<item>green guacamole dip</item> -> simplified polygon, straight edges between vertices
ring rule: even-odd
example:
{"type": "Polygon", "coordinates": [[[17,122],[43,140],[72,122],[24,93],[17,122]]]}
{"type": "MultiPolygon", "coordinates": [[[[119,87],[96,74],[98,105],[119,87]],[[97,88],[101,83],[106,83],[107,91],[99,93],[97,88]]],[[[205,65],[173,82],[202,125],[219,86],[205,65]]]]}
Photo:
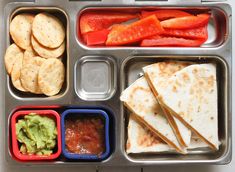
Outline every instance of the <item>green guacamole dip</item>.
{"type": "Polygon", "coordinates": [[[57,133],[57,129],[56,124],[54,120],[45,116],[41,116],[35,113],[31,113],[29,114],[24,116],[24,118],[19,120],[16,124],[16,133],[18,141],[21,143],[20,150],[21,153],[24,154],[47,155],[51,155],[53,152],[54,147],[55,149],[56,143],[57,133]]]}

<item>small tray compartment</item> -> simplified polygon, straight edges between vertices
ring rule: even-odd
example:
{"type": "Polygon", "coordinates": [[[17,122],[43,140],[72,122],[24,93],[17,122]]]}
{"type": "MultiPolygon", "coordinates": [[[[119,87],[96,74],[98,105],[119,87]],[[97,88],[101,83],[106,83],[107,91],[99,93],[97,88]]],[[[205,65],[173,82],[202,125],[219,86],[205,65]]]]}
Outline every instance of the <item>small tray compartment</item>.
{"type": "MultiPolygon", "coordinates": [[[[7,46],[8,46],[14,42],[11,38],[9,31],[9,26],[11,21],[15,16],[19,14],[26,13],[37,14],[42,12],[46,12],[56,17],[63,23],[65,30],[65,42],[66,46],[65,47],[65,51],[63,54],[62,61],[64,65],[65,69],[65,77],[63,85],[60,91],[57,95],[53,96],[53,100],[55,98],[59,98],[63,96],[67,90],[69,85],[68,80],[68,70],[67,66],[69,58],[69,52],[68,54],[69,46],[69,31],[68,17],[64,10],[54,7],[20,7],[13,11],[13,13],[8,16],[7,31],[7,46]]],[[[13,85],[11,81],[11,79],[8,74],[7,79],[7,86],[9,91],[15,98],[22,99],[27,98],[42,99],[51,98],[41,94],[35,94],[27,92],[22,92],[16,89],[13,85]]]]}
{"type": "Polygon", "coordinates": [[[109,117],[105,111],[97,109],[69,109],[65,111],[64,111],[61,118],[62,134],[62,151],[64,156],[69,160],[82,161],[80,160],[89,161],[101,161],[105,159],[109,156],[110,152],[109,130],[109,117]],[[104,126],[103,130],[104,148],[105,146],[103,153],[99,155],[87,154],[82,154],[72,153],[67,150],[66,145],[66,125],[66,121],[69,120],[75,121],[78,119],[82,120],[87,119],[101,119],[102,122],[104,126]]]}
{"type": "MultiPolygon", "coordinates": [[[[228,112],[228,107],[227,100],[229,95],[228,94],[228,67],[226,62],[221,57],[215,56],[160,56],[131,56],[123,62],[121,70],[122,81],[121,85],[123,90],[126,88],[138,78],[143,75],[142,68],[147,65],[159,62],[168,60],[187,61],[191,61],[197,63],[212,63],[216,64],[217,79],[218,93],[218,117],[219,139],[221,143],[218,151],[214,152],[209,149],[202,149],[190,150],[188,155],[178,155],[170,153],[165,153],[149,154],[145,153],[135,154],[124,154],[130,161],[137,163],[143,162],[156,161],[160,162],[165,160],[170,161],[175,161],[179,159],[192,162],[195,161],[209,161],[211,162],[218,161],[222,158],[225,158],[228,154],[229,147],[230,145],[228,135],[229,122],[228,119],[230,114],[228,112]]],[[[122,145],[125,152],[126,147],[127,135],[127,130],[129,115],[130,112],[122,105],[122,111],[124,116],[125,122],[123,125],[124,129],[122,130],[124,131],[123,135],[124,145],[122,145]]]]}
{"type": "Polygon", "coordinates": [[[75,163],[91,163],[91,161],[98,164],[108,162],[112,156],[115,149],[115,138],[116,134],[115,127],[115,119],[111,110],[103,107],[93,106],[80,107],[76,106],[64,106],[50,105],[52,106],[45,105],[40,106],[24,106],[16,107],[12,113],[9,117],[8,130],[9,137],[7,146],[8,148],[8,152],[12,159],[17,161],[23,164],[31,164],[35,162],[40,164],[45,163],[54,164],[58,163],[62,164],[75,163]],[[47,157],[39,157],[35,155],[24,155],[19,152],[19,144],[16,137],[15,130],[15,125],[18,119],[22,119],[24,115],[26,115],[30,113],[36,113],[40,115],[44,115],[53,118],[56,122],[58,132],[57,141],[57,146],[54,151],[52,155],[47,157]],[[94,155],[83,155],[73,154],[66,151],[65,142],[64,137],[65,139],[65,120],[68,119],[86,118],[87,117],[99,117],[102,121],[104,125],[104,139],[105,150],[102,154],[98,156],[94,155]]]}
{"type": "Polygon", "coordinates": [[[81,59],[76,63],[74,71],[74,76],[75,91],[78,96],[85,100],[106,100],[108,99],[114,94],[116,86],[116,65],[114,61],[111,57],[103,56],[86,56],[81,59]]]}
{"type": "MultiPolygon", "coordinates": [[[[101,14],[103,13],[101,12],[126,12],[132,14],[141,12],[141,10],[150,11],[166,9],[177,9],[185,11],[194,14],[205,13],[209,11],[211,13],[211,17],[208,26],[207,31],[208,29],[208,38],[206,42],[200,47],[205,48],[217,47],[224,43],[229,35],[227,34],[229,33],[228,28],[228,20],[229,20],[227,15],[226,12],[219,8],[215,7],[186,7],[188,8],[182,7],[164,7],[160,6],[162,7],[99,7],[87,8],[80,12],[77,17],[77,38],[79,43],[86,47],[93,48],[128,48],[132,46],[126,45],[120,47],[114,46],[115,47],[105,46],[88,46],[84,44],[82,36],[80,32],[80,28],[79,23],[81,15],[88,12],[97,12],[101,14]]],[[[146,48],[134,45],[131,47],[133,47],[146,48]]],[[[150,47],[153,48],[162,48],[160,47],[150,47]]],[[[192,47],[187,47],[190,48],[194,48],[192,47]]]]}
{"type": "Polygon", "coordinates": [[[17,160],[24,161],[38,161],[53,160],[59,157],[61,153],[61,132],[60,117],[58,113],[56,111],[52,110],[19,110],[12,115],[11,122],[11,126],[12,132],[11,130],[12,140],[12,148],[13,154],[17,160]],[[17,142],[16,129],[16,124],[18,120],[23,118],[26,114],[27,115],[31,113],[35,113],[41,116],[45,116],[50,118],[54,120],[56,124],[57,130],[57,142],[52,154],[48,156],[32,155],[25,155],[20,152],[19,147],[20,145],[18,141],[17,142]]]}

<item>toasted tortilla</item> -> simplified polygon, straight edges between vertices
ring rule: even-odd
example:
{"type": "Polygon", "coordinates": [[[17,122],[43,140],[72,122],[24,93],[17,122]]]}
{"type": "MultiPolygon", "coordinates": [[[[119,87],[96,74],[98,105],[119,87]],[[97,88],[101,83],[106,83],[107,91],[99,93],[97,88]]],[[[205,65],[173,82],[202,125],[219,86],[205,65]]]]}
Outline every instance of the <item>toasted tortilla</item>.
{"type": "Polygon", "coordinates": [[[190,144],[188,147],[188,150],[191,150],[201,148],[209,148],[208,144],[207,144],[195,134],[193,133],[192,132],[190,144]]]}
{"type": "MultiPolygon", "coordinates": [[[[157,90],[162,89],[160,90],[164,90],[166,82],[175,72],[179,71],[187,66],[191,65],[192,64],[188,62],[172,61],[167,61],[165,62],[161,62],[150,65],[143,68],[144,73],[147,80],[156,98],[158,98],[158,95],[157,90]]],[[[186,147],[188,147],[190,143],[191,133],[190,129],[189,129],[176,118],[171,114],[172,113],[162,106],[161,106],[166,116],[175,133],[180,144],[186,147]]],[[[160,104],[161,105],[161,102],[159,102],[160,104]]]]}
{"type": "Polygon", "coordinates": [[[176,117],[196,134],[200,138],[204,141],[214,150],[218,150],[219,141],[218,140],[218,115],[217,94],[217,90],[216,69],[215,65],[211,64],[195,64],[184,68],[176,73],[169,79],[166,82],[164,89],[157,89],[158,99],[165,108],[166,108],[176,117]]]}
{"type": "MultiPolygon", "coordinates": [[[[128,126],[128,137],[126,146],[126,150],[127,154],[132,153],[150,153],[175,152],[173,148],[172,148],[158,137],[154,135],[154,133],[143,126],[136,120],[133,114],[130,114],[130,116],[128,126]]],[[[201,140],[198,136],[193,133],[192,133],[189,146],[188,145],[187,150],[193,150],[203,148],[208,148],[208,144],[207,144],[201,140]]]]}
{"type": "Polygon", "coordinates": [[[124,104],[134,115],[136,119],[150,130],[156,135],[166,142],[168,145],[176,149],[176,151],[181,153],[185,153],[185,151],[180,145],[177,139],[162,110],[158,102],[154,96],[145,78],[141,77],[125,90],[123,92],[120,98],[120,100],[125,103],[124,104]]]}
{"type": "Polygon", "coordinates": [[[129,119],[128,130],[128,138],[126,148],[126,152],[129,153],[141,153],[145,152],[146,153],[164,152],[172,150],[169,146],[158,137],[156,136],[149,130],[140,125],[138,121],[135,120],[133,114],[131,114],[129,119]]]}

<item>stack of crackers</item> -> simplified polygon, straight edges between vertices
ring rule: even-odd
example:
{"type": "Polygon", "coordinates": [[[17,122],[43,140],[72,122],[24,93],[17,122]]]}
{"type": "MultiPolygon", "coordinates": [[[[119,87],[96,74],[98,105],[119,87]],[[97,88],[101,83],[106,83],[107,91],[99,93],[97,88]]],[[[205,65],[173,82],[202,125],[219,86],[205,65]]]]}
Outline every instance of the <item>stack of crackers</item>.
{"type": "Polygon", "coordinates": [[[62,87],[64,81],[65,75],[65,70],[64,65],[61,60],[63,56],[65,49],[65,29],[62,22],[59,19],[52,15],[47,13],[40,13],[36,15],[27,13],[22,13],[14,17],[10,24],[10,33],[12,40],[15,42],[9,46],[6,51],[5,58],[5,64],[7,72],[11,77],[12,83],[15,88],[19,90],[24,92],[28,92],[36,94],[44,94],[48,96],[52,96],[58,94],[62,87]]]}

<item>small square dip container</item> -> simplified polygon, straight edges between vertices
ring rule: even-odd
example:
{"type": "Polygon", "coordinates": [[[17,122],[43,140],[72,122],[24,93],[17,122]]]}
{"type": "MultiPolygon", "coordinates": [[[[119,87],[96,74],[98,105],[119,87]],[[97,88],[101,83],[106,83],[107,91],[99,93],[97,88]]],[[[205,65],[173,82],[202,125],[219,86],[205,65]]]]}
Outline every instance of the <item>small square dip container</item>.
{"type": "Polygon", "coordinates": [[[93,100],[99,101],[97,100],[102,101],[107,100],[111,98],[115,92],[116,86],[116,72],[117,74],[115,61],[111,58],[113,57],[105,56],[84,56],[82,59],[78,60],[76,64],[75,63],[74,75],[75,93],[82,99],[88,101],[95,101],[93,100]]]}
{"type": "Polygon", "coordinates": [[[36,161],[53,160],[59,157],[61,153],[61,133],[60,116],[56,111],[52,110],[19,110],[21,111],[16,111],[12,116],[11,121],[11,125],[12,131],[11,129],[12,141],[12,150],[13,154],[17,160],[24,161],[36,161]],[[56,124],[57,130],[57,143],[55,148],[54,149],[52,154],[48,156],[42,155],[30,155],[22,154],[20,151],[19,147],[20,145],[17,139],[16,132],[16,122],[17,124],[18,120],[31,113],[35,113],[41,116],[46,116],[54,120],[56,124]]]}
{"type": "Polygon", "coordinates": [[[63,112],[61,117],[62,141],[62,152],[65,158],[69,160],[80,161],[78,160],[85,161],[101,161],[107,158],[110,154],[109,132],[109,117],[107,113],[105,111],[97,109],[70,109],[63,112]],[[105,148],[102,154],[101,155],[89,154],[83,154],[71,153],[67,150],[65,140],[65,134],[66,130],[65,125],[66,120],[71,119],[92,119],[92,117],[98,117],[103,120],[102,121],[104,125],[104,144],[105,148]]]}

